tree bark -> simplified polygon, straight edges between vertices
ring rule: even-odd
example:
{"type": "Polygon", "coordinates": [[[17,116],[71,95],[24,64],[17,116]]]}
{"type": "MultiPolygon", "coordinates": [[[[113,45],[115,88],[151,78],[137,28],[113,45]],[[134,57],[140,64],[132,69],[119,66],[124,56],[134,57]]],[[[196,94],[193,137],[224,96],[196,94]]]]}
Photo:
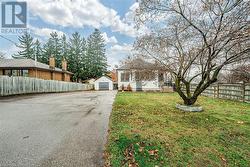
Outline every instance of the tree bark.
{"type": "Polygon", "coordinates": [[[197,97],[190,97],[192,98],[188,98],[184,100],[183,98],[184,101],[184,104],[188,106],[195,104],[196,100],[197,102],[197,97]]]}
{"type": "Polygon", "coordinates": [[[205,80],[201,81],[200,86],[197,87],[193,94],[191,94],[191,84],[189,82],[183,81],[182,80],[182,79],[177,77],[175,82],[176,86],[176,91],[180,96],[183,100],[184,104],[188,106],[194,105],[197,100],[199,95],[212,83],[214,82],[206,82],[204,85],[205,80]],[[185,95],[182,89],[181,91],[181,80],[184,84],[186,89],[186,93],[185,95]]]}

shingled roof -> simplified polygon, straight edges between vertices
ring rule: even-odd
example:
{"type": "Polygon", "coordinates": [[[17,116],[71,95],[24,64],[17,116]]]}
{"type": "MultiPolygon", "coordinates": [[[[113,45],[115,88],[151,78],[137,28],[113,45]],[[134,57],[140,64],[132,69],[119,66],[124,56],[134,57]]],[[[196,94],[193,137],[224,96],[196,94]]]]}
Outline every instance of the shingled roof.
{"type": "Polygon", "coordinates": [[[74,74],[68,71],[63,71],[62,69],[58,68],[53,69],[49,67],[49,65],[34,61],[35,60],[29,59],[0,59],[0,69],[38,69],[50,71],[54,71],[63,73],[64,72],[71,74],[74,74]]]}

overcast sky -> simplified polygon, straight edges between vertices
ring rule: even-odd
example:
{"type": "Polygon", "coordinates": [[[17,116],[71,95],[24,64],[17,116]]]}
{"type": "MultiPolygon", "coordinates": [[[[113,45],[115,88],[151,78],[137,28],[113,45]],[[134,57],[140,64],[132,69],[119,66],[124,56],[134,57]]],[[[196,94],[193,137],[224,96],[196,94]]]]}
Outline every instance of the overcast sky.
{"type": "MultiPolygon", "coordinates": [[[[94,28],[99,28],[102,32],[107,44],[107,50],[108,64],[112,66],[116,64],[129,53],[131,49],[136,36],[138,32],[134,28],[133,18],[134,12],[138,5],[135,0],[26,0],[28,7],[28,26],[32,35],[37,38],[42,42],[47,40],[51,31],[57,31],[60,35],[64,33],[69,36],[76,31],[80,32],[83,36],[87,37],[92,32],[94,28]]],[[[0,37],[1,46],[0,44],[0,50],[5,53],[7,57],[10,57],[17,49],[14,44],[0,37]]],[[[16,35],[2,35],[16,42],[18,42],[16,35]]]]}

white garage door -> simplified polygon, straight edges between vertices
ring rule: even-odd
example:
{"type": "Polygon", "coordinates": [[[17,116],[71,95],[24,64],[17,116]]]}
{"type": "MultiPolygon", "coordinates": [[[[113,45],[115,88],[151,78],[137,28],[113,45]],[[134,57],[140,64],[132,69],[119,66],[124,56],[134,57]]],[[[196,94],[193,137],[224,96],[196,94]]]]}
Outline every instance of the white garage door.
{"type": "Polygon", "coordinates": [[[99,90],[109,90],[109,82],[99,82],[99,90]]]}

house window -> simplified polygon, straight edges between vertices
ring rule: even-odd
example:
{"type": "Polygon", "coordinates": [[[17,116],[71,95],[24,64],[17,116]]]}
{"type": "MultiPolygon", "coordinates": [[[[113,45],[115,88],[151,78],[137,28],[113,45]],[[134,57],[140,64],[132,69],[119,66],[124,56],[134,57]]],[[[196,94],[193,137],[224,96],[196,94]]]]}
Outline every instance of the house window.
{"type": "Polygon", "coordinates": [[[136,71],[135,73],[135,77],[136,81],[151,81],[155,80],[156,76],[156,75],[154,71],[144,70],[139,70],[141,71],[136,71]]]}
{"type": "Polygon", "coordinates": [[[28,77],[29,75],[28,74],[28,70],[3,70],[3,75],[14,76],[21,76],[28,77]]]}
{"type": "Polygon", "coordinates": [[[159,82],[163,82],[164,80],[164,74],[163,73],[159,73],[159,82]]]}
{"type": "Polygon", "coordinates": [[[29,76],[28,70],[22,70],[22,76],[27,77],[29,76]]]}
{"type": "Polygon", "coordinates": [[[123,72],[125,73],[121,73],[121,82],[129,82],[130,74],[129,72],[123,72]]]}
{"type": "Polygon", "coordinates": [[[12,76],[19,76],[19,74],[20,70],[12,70],[12,76]]]}
{"type": "Polygon", "coordinates": [[[10,70],[4,70],[4,75],[12,76],[12,71],[10,70]]]}

